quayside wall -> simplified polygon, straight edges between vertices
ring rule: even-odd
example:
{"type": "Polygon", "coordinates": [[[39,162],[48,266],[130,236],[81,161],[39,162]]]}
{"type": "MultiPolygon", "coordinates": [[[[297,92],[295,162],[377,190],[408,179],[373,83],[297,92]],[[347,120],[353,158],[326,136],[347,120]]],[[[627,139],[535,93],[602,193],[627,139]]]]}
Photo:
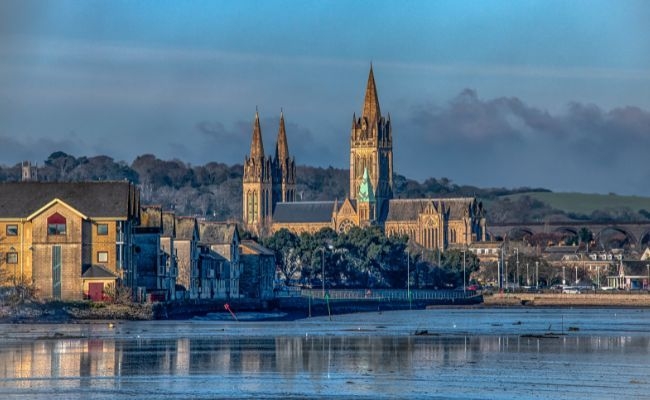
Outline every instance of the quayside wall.
{"type": "Polygon", "coordinates": [[[644,292],[642,293],[609,293],[605,294],[595,293],[570,294],[548,293],[498,293],[491,295],[485,295],[483,299],[485,306],[517,306],[521,305],[528,306],[573,306],[622,307],[650,307],[650,294],[644,292]]]}

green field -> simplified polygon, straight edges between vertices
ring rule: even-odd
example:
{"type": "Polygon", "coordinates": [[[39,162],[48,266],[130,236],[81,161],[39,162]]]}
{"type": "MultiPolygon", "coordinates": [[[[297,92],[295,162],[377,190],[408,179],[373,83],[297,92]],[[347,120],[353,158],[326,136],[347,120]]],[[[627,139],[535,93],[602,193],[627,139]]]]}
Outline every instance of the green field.
{"type": "Polygon", "coordinates": [[[500,197],[514,200],[521,196],[529,196],[543,202],[556,209],[562,210],[568,213],[589,214],[596,210],[617,209],[628,208],[635,212],[644,209],[650,211],[650,197],[593,194],[577,193],[530,192],[526,193],[521,193],[500,197]]]}

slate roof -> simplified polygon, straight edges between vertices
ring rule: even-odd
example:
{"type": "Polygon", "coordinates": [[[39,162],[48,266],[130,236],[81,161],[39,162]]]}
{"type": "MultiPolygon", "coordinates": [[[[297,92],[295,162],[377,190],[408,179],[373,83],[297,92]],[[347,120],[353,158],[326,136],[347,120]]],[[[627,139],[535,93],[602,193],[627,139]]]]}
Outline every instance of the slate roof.
{"type": "Polygon", "coordinates": [[[24,218],[32,214],[56,198],[61,200],[85,215],[92,218],[121,218],[128,219],[130,215],[136,212],[133,206],[137,196],[134,194],[137,190],[134,185],[124,181],[115,182],[103,181],[101,182],[8,182],[0,183],[0,218],[24,218]]]}
{"type": "Polygon", "coordinates": [[[243,240],[240,244],[240,253],[243,255],[247,255],[251,254],[256,255],[261,255],[274,256],[275,254],[273,251],[252,240],[243,240]]]}
{"type": "Polygon", "coordinates": [[[234,236],[237,235],[237,225],[233,223],[206,221],[199,222],[200,243],[212,245],[219,244],[231,244],[234,236]]]}
{"type": "Polygon", "coordinates": [[[180,240],[193,240],[195,231],[197,224],[196,219],[193,217],[176,217],[175,225],[176,231],[175,239],[180,240]]]}
{"type": "Polygon", "coordinates": [[[451,219],[460,219],[464,217],[466,210],[469,211],[475,199],[471,197],[465,198],[438,198],[416,199],[390,199],[388,205],[384,210],[381,219],[388,222],[395,221],[414,221],[418,219],[418,215],[423,212],[429,204],[432,204],[434,209],[438,210],[439,204],[446,211],[451,219]]]}
{"type": "Polygon", "coordinates": [[[84,265],[83,269],[82,278],[91,279],[93,278],[98,279],[107,278],[111,279],[115,279],[118,277],[104,267],[100,265],[84,265]]]}
{"type": "Polygon", "coordinates": [[[336,201],[306,201],[302,202],[285,202],[277,203],[273,215],[273,223],[328,223],[332,221],[332,216],[335,205],[338,206],[336,201]]]}

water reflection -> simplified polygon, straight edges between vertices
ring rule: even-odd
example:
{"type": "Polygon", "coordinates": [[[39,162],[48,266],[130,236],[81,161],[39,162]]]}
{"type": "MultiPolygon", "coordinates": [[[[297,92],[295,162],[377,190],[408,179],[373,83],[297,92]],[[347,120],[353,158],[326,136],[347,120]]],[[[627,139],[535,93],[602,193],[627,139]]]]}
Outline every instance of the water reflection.
{"type": "Polygon", "coordinates": [[[148,339],[140,340],[81,339],[39,340],[0,348],[0,378],[16,380],[15,384],[33,384],[27,379],[42,378],[70,378],[136,376],[143,375],[244,374],[272,372],[287,378],[306,376],[317,379],[328,376],[332,371],[358,373],[389,373],[397,371],[405,375],[426,368],[445,367],[479,363],[495,354],[504,353],[525,356],[548,354],[561,354],[563,358],[597,355],[647,356],[650,350],[650,337],[599,337],[570,336],[548,339],[501,336],[488,337],[482,336],[441,337],[431,336],[380,337],[376,336],[360,337],[308,336],[267,338],[258,337],[242,338],[231,337],[208,339],[148,339]]]}

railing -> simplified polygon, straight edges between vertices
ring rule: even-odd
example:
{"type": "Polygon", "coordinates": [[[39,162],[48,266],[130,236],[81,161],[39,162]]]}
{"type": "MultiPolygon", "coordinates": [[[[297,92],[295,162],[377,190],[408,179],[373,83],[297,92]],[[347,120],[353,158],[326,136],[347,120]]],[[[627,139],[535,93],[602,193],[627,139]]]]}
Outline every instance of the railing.
{"type": "MultiPolygon", "coordinates": [[[[409,291],[401,289],[330,289],[325,291],[325,295],[331,300],[371,300],[394,301],[409,301],[409,291]]],[[[410,299],[415,301],[422,300],[434,300],[463,299],[470,298],[476,295],[476,291],[448,290],[410,290],[410,299]]],[[[289,297],[299,296],[317,299],[323,299],[323,289],[292,288],[288,291],[276,291],[276,296],[289,297]]]]}

